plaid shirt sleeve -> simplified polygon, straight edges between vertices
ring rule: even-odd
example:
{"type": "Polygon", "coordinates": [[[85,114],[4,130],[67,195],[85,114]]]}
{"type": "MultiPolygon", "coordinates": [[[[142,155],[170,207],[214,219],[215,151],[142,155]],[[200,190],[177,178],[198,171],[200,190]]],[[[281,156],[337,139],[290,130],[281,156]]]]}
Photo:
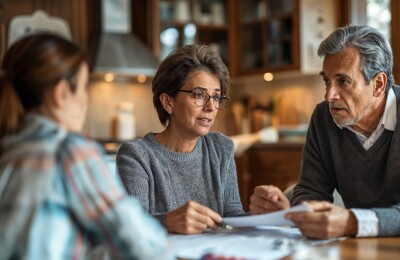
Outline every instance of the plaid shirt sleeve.
{"type": "Polygon", "coordinates": [[[106,241],[110,247],[124,257],[145,259],[160,255],[165,249],[167,241],[165,231],[154,218],[144,213],[137,199],[127,196],[119,179],[116,179],[111,173],[102,156],[102,152],[99,146],[94,141],[89,141],[81,136],[72,136],[63,143],[59,152],[62,165],[69,204],[74,216],[82,227],[96,237],[106,241]]]}

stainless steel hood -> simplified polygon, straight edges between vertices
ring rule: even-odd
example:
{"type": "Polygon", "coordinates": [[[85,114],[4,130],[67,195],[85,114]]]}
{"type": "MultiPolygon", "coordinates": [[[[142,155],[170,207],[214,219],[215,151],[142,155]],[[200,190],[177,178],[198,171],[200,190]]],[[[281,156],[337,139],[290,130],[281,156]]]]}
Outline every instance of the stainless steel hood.
{"type": "Polygon", "coordinates": [[[93,73],[99,75],[107,73],[111,73],[118,76],[138,76],[143,75],[150,77],[155,75],[159,62],[157,58],[153,54],[149,47],[144,44],[138,37],[131,32],[131,0],[102,0],[101,4],[102,30],[99,40],[96,54],[95,55],[93,67],[93,73]]]}
{"type": "Polygon", "coordinates": [[[154,76],[159,63],[158,60],[144,43],[133,34],[125,34],[119,33],[103,32],[100,36],[98,50],[96,56],[93,70],[95,74],[108,73],[113,73],[118,75],[137,76],[139,75],[154,76]]]}

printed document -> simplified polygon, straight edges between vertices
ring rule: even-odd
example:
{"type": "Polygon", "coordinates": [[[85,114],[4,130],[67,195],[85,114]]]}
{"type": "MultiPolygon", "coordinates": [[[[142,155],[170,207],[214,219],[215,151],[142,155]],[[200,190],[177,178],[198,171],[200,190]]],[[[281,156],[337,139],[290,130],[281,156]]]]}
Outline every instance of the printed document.
{"type": "Polygon", "coordinates": [[[236,217],[226,217],[222,219],[223,222],[233,227],[244,227],[265,226],[294,226],[294,223],[284,217],[286,213],[293,212],[301,212],[303,211],[310,212],[311,210],[308,205],[304,203],[285,210],[278,211],[270,213],[255,215],[236,217]]]}

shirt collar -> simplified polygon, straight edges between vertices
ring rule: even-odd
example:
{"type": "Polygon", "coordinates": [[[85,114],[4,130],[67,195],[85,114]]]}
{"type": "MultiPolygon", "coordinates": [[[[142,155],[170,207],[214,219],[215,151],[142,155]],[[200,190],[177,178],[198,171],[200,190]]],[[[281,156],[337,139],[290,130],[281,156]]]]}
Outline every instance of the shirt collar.
{"type": "Polygon", "coordinates": [[[397,118],[396,117],[396,113],[397,111],[395,94],[394,93],[393,88],[391,88],[388,93],[385,109],[382,117],[381,122],[387,130],[389,130],[394,131],[396,123],[397,118]]]}

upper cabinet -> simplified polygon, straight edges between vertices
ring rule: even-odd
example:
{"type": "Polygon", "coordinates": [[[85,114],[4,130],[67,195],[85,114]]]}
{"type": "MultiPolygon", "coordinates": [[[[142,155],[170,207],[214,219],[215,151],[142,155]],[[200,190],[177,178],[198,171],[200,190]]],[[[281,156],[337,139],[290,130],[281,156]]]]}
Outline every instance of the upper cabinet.
{"type": "Polygon", "coordinates": [[[39,9],[42,10],[52,17],[56,17],[64,19],[68,24],[70,28],[73,40],[83,47],[89,54],[92,49],[92,45],[95,43],[94,36],[99,34],[100,26],[100,6],[98,0],[39,0],[0,0],[3,7],[2,23],[4,23],[7,29],[12,19],[17,16],[26,15],[30,15],[39,9]]]}
{"type": "Polygon", "coordinates": [[[154,47],[159,50],[159,56],[162,61],[171,51],[186,44],[195,43],[193,42],[208,44],[218,52],[228,67],[232,76],[248,74],[263,73],[267,71],[288,70],[299,69],[299,0],[153,0],[158,11],[154,15],[155,31],[159,31],[159,39],[155,39],[154,47]]]}
{"type": "Polygon", "coordinates": [[[230,47],[230,31],[229,24],[232,18],[228,15],[234,1],[228,0],[156,0],[155,3],[158,10],[158,15],[155,19],[160,33],[155,45],[159,47],[159,54],[161,61],[173,50],[184,45],[194,43],[208,44],[218,52],[229,68],[231,61],[231,56],[229,51],[230,47]]]}
{"type": "Polygon", "coordinates": [[[230,70],[231,76],[236,76],[252,74],[262,74],[266,72],[291,71],[299,71],[303,73],[318,73],[322,65],[322,60],[317,55],[317,49],[320,42],[336,28],[337,13],[336,8],[339,3],[334,0],[199,0],[153,0],[157,11],[153,14],[154,30],[159,37],[153,40],[155,49],[159,51],[158,55],[162,59],[170,52],[178,47],[195,42],[209,44],[218,51],[230,70]]]}
{"type": "Polygon", "coordinates": [[[239,67],[240,74],[256,73],[261,72],[294,69],[299,69],[299,21],[298,0],[239,0],[239,25],[237,38],[240,44],[239,67]]]}

